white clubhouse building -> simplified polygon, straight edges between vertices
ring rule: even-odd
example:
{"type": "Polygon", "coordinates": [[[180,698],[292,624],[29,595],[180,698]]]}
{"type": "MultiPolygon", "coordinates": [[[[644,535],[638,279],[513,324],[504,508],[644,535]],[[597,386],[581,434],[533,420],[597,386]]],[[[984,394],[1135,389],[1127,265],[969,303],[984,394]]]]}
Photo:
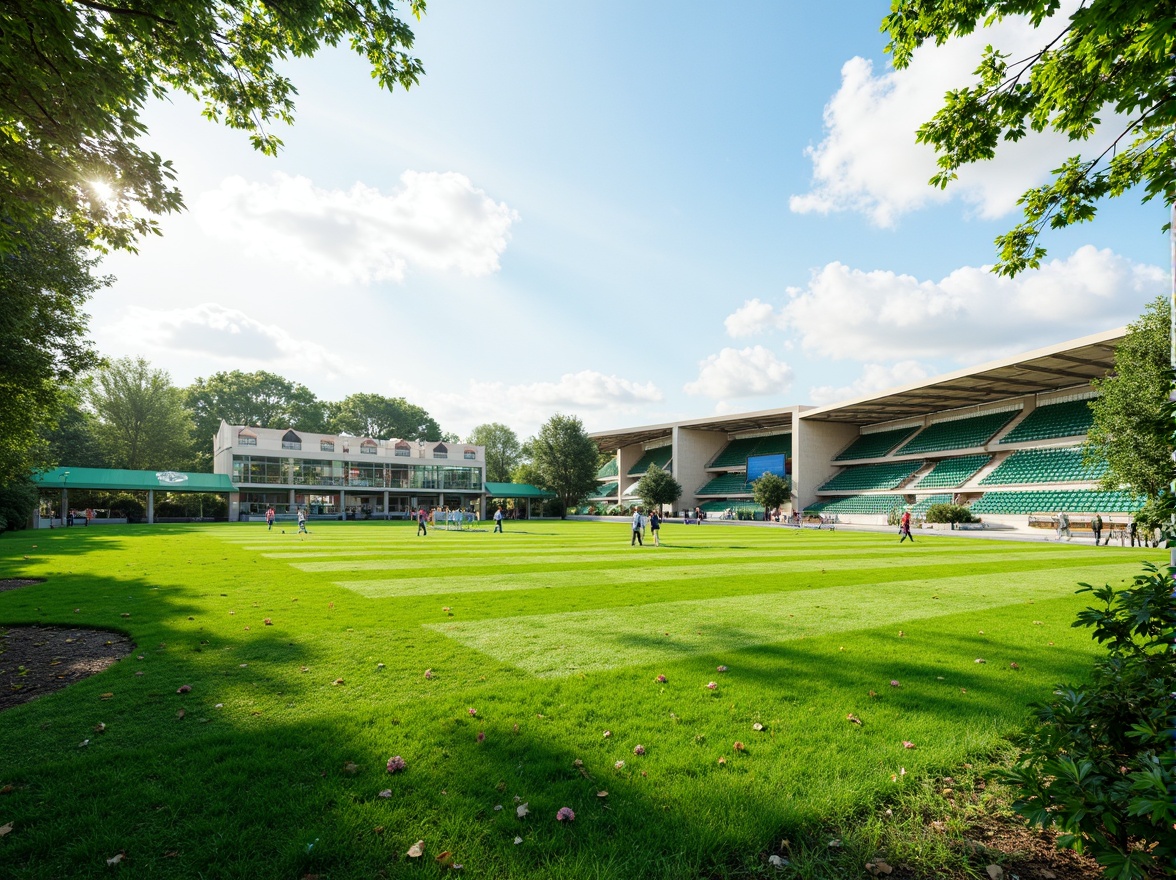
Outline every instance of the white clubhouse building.
{"type": "Polygon", "coordinates": [[[278,514],[292,514],[301,508],[311,515],[337,517],[345,513],[347,519],[405,517],[412,509],[441,507],[472,510],[484,516],[485,447],[462,443],[375,438],[231,425],[223,421],[214,439],[214,473],[227,475],[238,491],[229,496],[229,521],[260,517],[272,506],[278,514]]]}

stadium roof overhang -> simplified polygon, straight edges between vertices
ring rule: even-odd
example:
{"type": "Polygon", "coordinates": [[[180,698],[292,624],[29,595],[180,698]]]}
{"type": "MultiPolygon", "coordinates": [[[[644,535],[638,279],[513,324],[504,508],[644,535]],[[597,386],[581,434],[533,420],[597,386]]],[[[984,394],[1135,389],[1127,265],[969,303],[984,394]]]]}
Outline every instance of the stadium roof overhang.
{"type": "Polygon", "coordinates": [[[712,431],[733,434],[769,429],[788,430],[792,428],[796,414],[805,411],[807,407],[792,406],[788,408],[705,418],[609,431],[590,432],[588,436],[604,451],[670,437],[674,428],[712,431]]]}
{"type": "Polygon", "coordinates": [[[132,491],[155,490],[167,492],[195,492],[228,493],[238,491],[226,474],[193,473],[172,471],[148,471],[75,467],[59,467],[32,475],[33,482],[41,488],[82,489],[110,491],[132,491]]]}
{"type": "Polygon", "coordinates": [[[520,483],[485,482],[485,493],[494,498],[513,499],[538,498],[552,498],[556,497],[554,493],[539,488],[530,484],[520,483]]]}
{"type": "Polygon", "coordinates": [[[803,419],[867,425],[923,416],[952,409],[985,404],[1025,395],[1049,392],[1089,385],[1092,379],[1102,378],[1113,369],[1115,349],[1126,333],[1126,328],[1119,328],[941,376],[930,380],[893,389],[881,394],[808,410],[803,413],[803,419]]]}

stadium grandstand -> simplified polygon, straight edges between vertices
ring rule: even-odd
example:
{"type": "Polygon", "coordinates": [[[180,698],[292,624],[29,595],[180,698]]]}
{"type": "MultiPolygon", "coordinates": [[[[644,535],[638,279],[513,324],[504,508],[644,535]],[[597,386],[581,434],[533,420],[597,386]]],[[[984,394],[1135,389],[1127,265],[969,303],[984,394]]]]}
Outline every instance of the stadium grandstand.
{"type": "Polygon", "coordinates": [[[770,410],[592,433],[600,449],[616,456],[599,474],[601,496],[626,501],[625,492],[613,497],[619,474],[635,482],[651,464],[669,470],[686,490],[673,511],[698,507],[713,514],[764,515],[753,501],[753,481],[762,472],[777,473],[788,481],[793,496],[780,515],[802,512],[845,523],[881,525],[907,508],[920,519],[934,503],[968,505],[986,528],[1023,530],[1044,525],[1062,512],[1089,519],[1097,512],[1112,523],[1125,522],[1143,502],[1127,493],[1099,489],[1106,462],[1089,459],[1081,449],[1092,420],[1089,402],[1098,395],[1091,383],[1108,373],[1126,329],[1120,328],[1017,355],[862,398],[819,407],[795,405],[770,410]]]}

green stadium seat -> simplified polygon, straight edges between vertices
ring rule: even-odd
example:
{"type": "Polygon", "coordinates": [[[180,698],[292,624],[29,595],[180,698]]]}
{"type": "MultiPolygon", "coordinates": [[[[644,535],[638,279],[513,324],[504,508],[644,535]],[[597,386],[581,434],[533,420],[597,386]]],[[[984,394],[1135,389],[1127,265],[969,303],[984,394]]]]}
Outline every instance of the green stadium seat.
{"type": "Polygon", "coordinates": [[[919,460],[850,466],[845,468],[821,486],[817,491],[863,491],[875,489],[894,489],[924,465],[924,461],[919,460]]]}
{"type": "Polygon", "coordinates": [[[1081,447],[1072,447],[1017,450],[980,481],[981,485],[989,486],[1061,482],[1093,482],[1100,479],[1106,471],[1106,462],[1100,462],[1089,465],[1085,464],[1081,447]]]}
{"type": "Polygon", "coordinates": [[[1086,435],[1091,427],[1093,415],[1089,407],[1090,399],[1085,399],[1040,405],[998,442],[1004,444],[1086,435]]]}
{"type": "Polygon", "coordinates": [[[896,452],[901,455],[927,453],[982,446],[1019,414],[1019,410],[982,413],[975,416],[932,423],[896,452]]]}
{"type": "Polygon", "coordinates": [[[976,455],[955,457],[939,461],[931,471],[917,482],[912,488],[952,488],[960,486],[991,461],[992,455],[976,455]]]}
{"type": "Polygon", "coordinates": [[[672,457],[672,451],[673,447],[668,445],[647,451],[629,471],[628,476],[640,477],[647,473],[650,466],[655,465],[664,470],[668,470],[672,457]]]}
{"type": "Polygon", "coordinates": [[[918,430],[920,426],[910,426],[902,428],[861,435],[833,460],[839,461],[876,458],[883,457],[918,430]]]}

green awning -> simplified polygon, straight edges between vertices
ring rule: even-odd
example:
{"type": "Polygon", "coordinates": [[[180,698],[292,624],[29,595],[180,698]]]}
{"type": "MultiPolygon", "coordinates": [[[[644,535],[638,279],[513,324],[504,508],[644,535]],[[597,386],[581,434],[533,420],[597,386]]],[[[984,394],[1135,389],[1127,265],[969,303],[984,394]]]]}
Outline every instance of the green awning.
{"type": "Polygon", "coordinates": [[[172,471],[149,471],[72,467],[60,467],[32,475],[33,482],[42,488],[65,488],[113,491],[131,491],[154,490],[172,492],[201,492],[226,493],[238,491],[227,474],[192,473],[172,471]]]}
{"type": "Polygon", "coordinates": [[[488,482],[484,484],[486,493],[492,497],[508,499],[517,498],[552,498],[556,497],[554,493],[541,489],[530,484],[488,482]]]}

